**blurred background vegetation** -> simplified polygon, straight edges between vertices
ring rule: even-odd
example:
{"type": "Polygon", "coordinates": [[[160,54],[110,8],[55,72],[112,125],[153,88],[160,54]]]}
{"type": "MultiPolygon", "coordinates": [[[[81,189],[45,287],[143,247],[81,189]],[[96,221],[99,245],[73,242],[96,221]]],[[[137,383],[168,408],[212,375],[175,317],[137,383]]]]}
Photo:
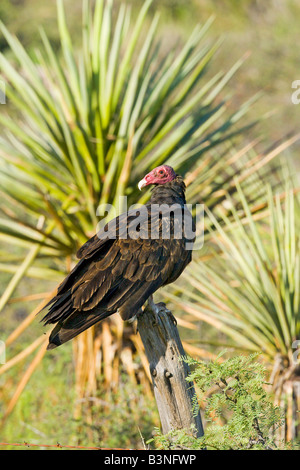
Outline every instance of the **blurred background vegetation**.
{"type": "MultiPolygon", "coordinates": [[[[223,42],[210,64],[208,78],[214,77],[220,70],[226,72],[242,57],[246,57],[244,64],[235,73],[226,87],[227,109],[231,114],[244,107],[244,103],[259,92],[263,92],[258,100],[248,110],[245,125],[262,117],[251,136],[245,133],[243,138],[237,137],[235,142],[247,146],[255,136],[263,149],[271,147],[285,137],[298,132],[300,107],[291,103],[292,82],[299,78],[298,64],[300,59],[297,45],[300,14],[300,4],[295,0],[268,0],[261,2],[254,0],[192,0],[188,3],[181,0],[154,0],[147,14],[148,28],[155,13],[160,12],[158,34],[162,42],[161,53],[187,41],[195,25],[205,23],[210,17],[214,17],[209,33],[210,40],[215,41],[222,37],[223,42]]],[[[133,383],[127,379],[129,371],[120,378],[119,386],[112,389],[98,383],[98,395],[87,398],[78,391],[78,349],[74,353],[72,344],[68,344],[59,350],[59,354],[47,354],[32,375],[24,390],[19,380],[33,363],[30,354],[10,370],[0,375],[0,412],[4,417],[8,407],[12,406],[12,412],[1,428],[0,440],[10,442],[53,443],[91,445],[106,447],[143,447],[142,435],[146,441],[151,435],[153,427],[158,425],[158,418],[154,402],[150,392],[145,393],[146,382],[143,378],[133,383]],[[16,385],[23,392],[14,403],[16,385]]],[[[59,54],[60,44],[56,15],[56,1],[40,2],[36,0],[0,0],[0,18],[10,32],[17,35],[25,50],[30,54],[41,48],[40,25],[44,28],[54,50],[59,54]]],[[[30,293],[36,296],[35,303],[47,292],[55,288],[57,283],[55,275],[49,276],[47,283],[40,280],[36,266],[32,268],[32,275],[19,285],[0,316],[0,339],[9,337],[32,310],[33,302],[19,301],[30,293]]],[[[240,345],[230,343],[224,333],[198,319],[197,328],[182,330],[183,340],[192,338],[189,352],[202,350],[203,356],[213,354],[216,350],[214,343],[232,346],[234,351],[240,345]]],[[[75,49],[81,45],[81,0],[65,0],[66,17],[75,49]]],[[[35,319],[9,352],[8,358],[15,357],[41,335],[41,325],[35,319]]],[[[290,148],[285,148],[281,157],[300,171],[299,141],[290,148]]],[[[15,58],[4,36],[0,34],[0,50],[11,63],[15,64],[15,58]]],[[[4,292],[12,273],[1,271],[0,284],[0,295],[4,292]]],[[[124,3],[132,5],[132,17],[136,18],[144,1],[131,0],[124,3]]],[[[11,261],[19,259],[23,252],[20,246],[11,253],[11,261]]],[[[169,298],[176,304],[175,296],[179,294],[175,287],[169,291],[169,298]]],[[[191,325],[191,318],[185,317],[181,326],[191,325]]],[[[119,2],[115,0],[113,14],[116,18],[119,2]]],[[[199,299],[192,293],[186,304],[199,299]]],[[[208,206],[213,210],[215,203],[207,199],[208,206]]],[[[191,188],[189,196],[194,197],[196,188],[191,188]]],[[[103,331],[102,338],[108,338],[109,332],[103,331]]],[[[14,107],[9,103],[11,116],[15,111],[14,107]]],[[[1,245],[1,253],[5,252],[8,247],[1,245]]],[[[242,200],[242,205],[247,213],[247,204],[242,200]]],[[[240,282],[232,276],[232,282],[240,282]]],[[[218,225],[213,218],[212,225],[218,225]]],[[[118,324],[114,328],[118,334],[118,324]]],[[[140,345],[134,344],[138,351],[140,345]]]]}
{"type": "MultiPolygon", "coordinates": [[[[296,106],[291,106],[291,83],[297,79],[299,57],[298,40],[299,2],[295,0],[267,0],[263,2],[252,0],[191,0],[187,6],[182,0],[158,0],[153,2],[148,15],[151,17],[155,11],[159,11],[161,16],[159,27],[166,48],[172,47],[179,39],[186,39],[194,25],[205,22],[211,15],[215,18],[210,30],[211,38],[224,37],[224,46],[219,50],[217,58],[211,66],[216,70],[228,70],[233,62],[249,51],[249,56],[245,65],[231,81],[234,108],[259,91],[264,90],[263,95],[252,111],[254,117],[270,114],[270,118],[265,120],[259,133],[262,138],[276,141],[278,137],[297,130],[299,110],[296,106]]],[[[2,0],[0,7],[0,18],[12,33],[16,33],[27,51],[33,50],[40,45],[39,26],[43,27],[52,43],[58,50],[59,42],[56,19],[56,8],[55,1],[42,3],[37,0],[2,0]]],[[[66,0],[68,23],[74,41],[80,43],[79,29],[81,24],[81,0],[66,0]]],[[[137,15],[138,8],[143,3],[139,0],[132,0],[133,16],[137,15]]],[[[0,51],[8,47],[4,38],[0,36],[0,51]]],[[[298,169],[300,164],[297,158],[298,169]]],[[[115,4],[122,3],[118,0],[115,4]]]]}

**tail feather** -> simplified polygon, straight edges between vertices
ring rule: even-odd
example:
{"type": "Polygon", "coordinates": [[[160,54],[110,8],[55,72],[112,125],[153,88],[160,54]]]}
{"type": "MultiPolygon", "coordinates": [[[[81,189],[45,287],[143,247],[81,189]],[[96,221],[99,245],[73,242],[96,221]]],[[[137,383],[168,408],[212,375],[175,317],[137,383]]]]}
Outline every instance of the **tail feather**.
{"type": "Polygon", "coordinates": [[[55,323],[61,320],[65,315],[69,315],[73,312],[73,308],[71,296],[70,292],[66,292],[68,293],[56,297],[51,301],[52,305],[47,314],[43,317],[41,321],[45,323],[45,325],[55,323]]]}
{"type": "Polygon", "coordinates": [[[58,323],[52,331],[50,335],[49,342],[47,349],[50,350],[55,348],[65,343],[84,331],[105,318],[112,314],[106,311],[101,313],[97,312],[86,314],[81,311],[75,311],[67,320],[58,323]]]}

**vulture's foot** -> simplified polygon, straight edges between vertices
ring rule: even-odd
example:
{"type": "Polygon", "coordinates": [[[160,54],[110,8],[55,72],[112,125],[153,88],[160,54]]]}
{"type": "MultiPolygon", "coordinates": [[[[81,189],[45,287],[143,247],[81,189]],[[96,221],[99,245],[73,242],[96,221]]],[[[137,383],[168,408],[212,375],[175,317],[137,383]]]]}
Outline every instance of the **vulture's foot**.
{"type": "Polygon", "coordinates": [[[148,300],[149,307],[150,307],[153,312],[155,316],[156,320],[154,324],[158,324],[158,320],[159,314],[164,313],[162,314],[167,314],[171,320],[174,324],[175,325],[177,325],[177,321],[176,319],[170,310],[167,308],[165,303],[161,302],[157,304],[155,304],[152,296],[150,296],[148,300]]]}
{"type": "Polygon", "coordinates": [[[128,320],[129,323],[132,324],[133,330],[135,335],[136,334],[138,333],[138,318],[143,314],[143,310],[144,309],[140,308],[135,315],[128,320]]]}

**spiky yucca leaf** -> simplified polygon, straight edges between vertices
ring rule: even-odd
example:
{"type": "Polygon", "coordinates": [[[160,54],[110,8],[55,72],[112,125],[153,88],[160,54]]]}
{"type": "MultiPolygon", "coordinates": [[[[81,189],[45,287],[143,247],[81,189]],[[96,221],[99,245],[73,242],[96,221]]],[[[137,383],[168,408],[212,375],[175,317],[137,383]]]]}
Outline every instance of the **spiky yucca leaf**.
{"type": "MultiPolygon", "coordinates": [[[[158,58],[158,45],[155,37],[158,19],[156,14],[146,34],[142,34],[145,24],[145,17],[151,2],[146,1],[136,22],[129,33],[130,10],[122,4],[115,25],[112,19],[112,1],[97,1],[94,14],[90,11],[89,2],[83,2],[83,50],[75,54],[66,23],[63,2],[58,0],[58,20],[62,52],[62,59],[55,54],[44,32],[41,32],[44,49],[31,58],[20,42],[1,24],[1,30],[19,64],[18,69],[14,68],[4,55],[0,55],[0,66],[6,80],[8,100],[17,107],[19,121],[3,113],[0,117],[5,133],[0,142],[2,165],[0,179],[0,188],[4,199],[35,217],[42,214],[49,220],[56,220],[55,234],[47,236],[42,245],[73,253],[77,244],[82,242],[96,226],[96,209],[99,203],[116,203],[118,196],[126,194],[129,188],[135,188],[138,181],[148,169],[163,162],[171,162],[179,172],[187,159],[182,157],[193,149],[194,156],[189,157],[191,166],[202,148],[215,146],[229,131],[221,131],[225,121],[229,130],[235,119],[225,117],[226,103],[217,103],[216,99],[221,90],[241,63],[241,60],[226,74],[220,74],[201,86],[200,79],[219,44],[200,46],[210,22],[196,28],[182,49],[170,52],[163,57],[158,58]]],[[[27,215],[22,225],[1,223],[1,232],[29,242],[40,242],[44,233],[37,233],[34,222],[27,215]]],[[[131,197],[137,199],[137,192],[129,190],[131,197]]]]}
{"type": "MultiPolygon", "coordinates": [[[[221,91],[244,60],[240,60],[227,72],[218,74],[208,80],[203,80],[208,65],[219,45],[204,43],[204,37],[212,20],[195,28],[185,45],[163,54],[156,36],[158,14],[147,27],[146,17],[151,1],[144,2],[134,25],[130,20],[130,8],[122,4],[114,21],[112,0],[98,0],[93,11],[90,2],[83,0],[82,50],[74,51],[66,20],[63,0],[57,0],[57,8],[61,50],[59,54],[54,51],[45,33],[41,29],[41,47],[32,58],[18,40],[1,24],[1,31],[15,57],[17,65],[13,65],[4,54],[0,54],[0,69],[5,80],[8,102],[14,107],[14,112],[1,107],[0,122],[3,128],[0,144],[0,192],[3,202],[0,215],[0,241],[34,250],[36,257],[50,258],[52,263],[73,254],[79,246],[95,231],[97,223],[96,211],[99,204],[110,203],[118,207],[119,196],[128,195],[129,203],[145,201],[149,195],[139,196],[136,184],[148,170],[161,163],[169,163],[182,173],[197,167],[207,152],[238,131],[234,127],[250,106],[251,101],[229,116],[226,101],[220,99],[221,91]],[[38,220],[42,215],[45,219],[44,227],[39,227],[38,220]]],[[[3,307],[18,282],[22,270],[21,266],[0,306],[3,307]]],[[[5,271],[15,269],[11,263],[7,263],[5,271]]]]}
{"type": "Polygon", "coordinates": [[[197,261],[183,273],[183,279],[190,285],[192,289],[181,288],[180,283],[176,286],[170,286],[170,294],[166,294],[180,309],[212,325],[233,339],[237,346],[250,351],[262,351],[271,364],[278,353],[291,363],[293,342],[300,338],[300,253],[299,220],[299,201],[294,190],[289,187],[283,195],[274,194],[269,186],[267,197],[267,213],[262,221],[255,220],[241,187],[237,184],[238,192],[241,204],[241,211],[237,211],[229,196],[227,200],[232,217],[221,214],[222,225],[211,211],[207,209],[209,217],[216,230],[212,234],[209,241],[211,253],[215,252],[208,263],[197,261]],[[179,300],[173,293],[176,289],[183,292],[179,300]]]}

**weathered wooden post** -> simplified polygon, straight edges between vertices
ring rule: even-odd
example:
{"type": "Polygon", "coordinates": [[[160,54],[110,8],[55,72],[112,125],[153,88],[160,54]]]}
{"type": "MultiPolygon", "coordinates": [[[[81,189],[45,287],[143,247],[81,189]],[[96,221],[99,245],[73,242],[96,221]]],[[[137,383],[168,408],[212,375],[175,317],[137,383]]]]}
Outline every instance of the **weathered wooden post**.
{"type": "Polygon", "coordinates": [[[204,435],[200,412],[195,417],[192,411],[193,399],[195,392],[193,385],[185,380],[189,373],[189,367],[184,361],[179,360],[185,353],[180,338],[177,327],[171,317],[162,310],[157,316],[148,304],[143,313],[138,318],[138,330],[142,340],[149,363],[153,384],[155,397],[160,417],[163,433],[165,434],[172,430],[185,429],[189,431],[193,425],[196,430],[196,438],[204,435]]]}

